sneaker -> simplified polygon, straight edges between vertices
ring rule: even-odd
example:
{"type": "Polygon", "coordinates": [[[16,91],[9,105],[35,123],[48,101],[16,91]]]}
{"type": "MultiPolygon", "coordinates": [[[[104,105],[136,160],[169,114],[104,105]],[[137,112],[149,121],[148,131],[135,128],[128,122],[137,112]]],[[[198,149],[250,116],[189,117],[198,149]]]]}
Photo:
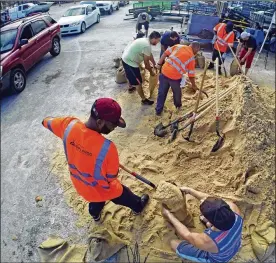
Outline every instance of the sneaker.
{"type": "Polygon", "coordinates": [[[155,102],[147,99],[144,100],[143,100],[140,102],[144,105],[153,105],[154,103],[155,102]]]}
{"type": "Polygon", "coordinates": [[[133,87],[129,87],[128,90],[129,93],[133,93],[136,89],[136,87],[132,86],[133,87]]]}
{"type": "Polygon", "coordinates": [[[141,197],[141,202],[142,210],[140,212],[136,212],[133,210],[132,210],[135,215],[137,215],[141,214],[141,213],[147,204],[149,200],[149,195],[147,194],[143,194],[141,197]]]}
{"type": "Polygon", "coordinates": [[[218,70],[219,75],[222,75],[221,67],[219,67],[218,70]]]}
{"type": "Polygon", "coordinates": [[[162,112],[156,112],[156,116],[161,116],[162,112]]]}

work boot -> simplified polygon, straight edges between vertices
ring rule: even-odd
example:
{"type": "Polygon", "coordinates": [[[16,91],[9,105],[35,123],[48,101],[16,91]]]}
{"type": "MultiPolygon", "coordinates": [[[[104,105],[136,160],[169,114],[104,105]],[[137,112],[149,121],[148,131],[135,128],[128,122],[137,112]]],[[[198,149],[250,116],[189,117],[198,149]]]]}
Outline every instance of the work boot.
{"type": "Polygon", "coordinates": [[[140,102],[144,105],[153,105],[154,103],[155,102],[147,99],[145,99],[140,102]]]}
{"type": "Polygon", "coordinates": [[[214,67],[214,63],[212,62],[211,61],[208,67],[208,69],[213,69],[214,67]]]}
{"type": "Polygon", "coordinates": [[[147,194],[143,194],[141,197],[141,204],[142,210],[139,212],[138,213],[133,210],[132,210],[135,215],[137,215],[141,214],[141,213],[147,204],[149,200],[149,195],[147,194]]]}
{"type": "Polygon", "coordinates": [[[99,224],[101,220],[101,214],[97,217],[92,216],[92,217],[97,225],[98,224],[99,224]]]}

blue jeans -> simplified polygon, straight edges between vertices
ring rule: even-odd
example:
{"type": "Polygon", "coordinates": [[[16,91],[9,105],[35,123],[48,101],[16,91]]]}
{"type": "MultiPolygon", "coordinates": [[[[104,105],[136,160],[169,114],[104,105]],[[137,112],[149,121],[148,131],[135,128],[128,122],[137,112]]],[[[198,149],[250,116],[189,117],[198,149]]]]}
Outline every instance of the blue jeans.
{"type": "Polygon", "coordinates": [[[176,108],[181,107],[182,105],[181,99],[182,97],[182,92],[180,87],[181,79],[177,80],[174,80],[167,77],[162,74],[160,74],[159,79],[159,87],[157,101],[156,109],[156,113],[159,114],[163,111],[164,106],[170,86],[172,88],[174,104],[176,108]]]}

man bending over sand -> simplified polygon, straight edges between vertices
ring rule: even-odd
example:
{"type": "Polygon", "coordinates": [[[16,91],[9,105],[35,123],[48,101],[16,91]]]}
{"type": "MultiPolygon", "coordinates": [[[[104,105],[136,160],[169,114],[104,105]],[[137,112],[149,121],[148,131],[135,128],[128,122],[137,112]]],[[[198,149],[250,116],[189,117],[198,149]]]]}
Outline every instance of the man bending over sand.
{"type": "Polygon", "coordinates": [[[211,197],[206,194],[187,187],[180,187],[181,191],[187,194],[189,194],[200,200],[200,208],[201,214],[200,219],[207,227],[204,233],[200,233],[190,232],[188,228],[184,225],[170,212],[164,207],[162,210],[163,216],[175,227],[176,231],[184,240],[170,240],[170,244],[172,248],[176,252],[179,257],[195,262],[206,262],[210,263],[229,262],[237,253],[241,245],[243,218],[242,220],[239,209],[233,202],[223,200],[219,198],[211,197]]]}

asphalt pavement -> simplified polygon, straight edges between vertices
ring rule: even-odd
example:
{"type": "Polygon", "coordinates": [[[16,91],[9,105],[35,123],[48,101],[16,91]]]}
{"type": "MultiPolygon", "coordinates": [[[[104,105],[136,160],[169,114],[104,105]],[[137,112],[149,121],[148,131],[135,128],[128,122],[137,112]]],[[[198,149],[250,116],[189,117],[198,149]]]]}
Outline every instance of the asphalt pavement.
{"type": "MultiPolygon", "coordinates": [[[[87,117],[95,99],[103,96],[114,97],[121,91],[126,89],[126,85],[119,85],[115,83],[115,70],[113,66],[113,58],[120,56],[127,44],[131,41],[134,34],[136,21],[132,20],[124,21],[125,14],[130,5],[115,11],[112,15],[102,16],[100,23],[94,25],[83,34],[62,37],[60,55],[54,58],[49,53],[27,73],[27,88],[18,95],[5,95],[1,101],[1,262],[39,262],[37,248],[40,243],[47,239],[49,235],[54,234],[65,238],[75,236],[75,242],[85,242],[87,238],[85,229],[77,228],[75,224],[77,217],[65,202],[58,180],[51,173],[51,154],[55,152],[56,147],[62,147],[62,142],[41,125],[42,120],[47,116],[70,116],[87,117]],[[42,206],[36,204],[35,199],[38,195],[43,197],[42,206]]],[[[178,26],[177,22],[164,22],[151,22],[151,29],[162,30],[168,30],[172,26],[178,26]]],[[[59,19],[71,3],[60,6],[53,6],[49,12],[55,19],[59,19]]],[[[153,51],[157,59],[160,50],[160,46],[156,46],[153,51]]]]}

